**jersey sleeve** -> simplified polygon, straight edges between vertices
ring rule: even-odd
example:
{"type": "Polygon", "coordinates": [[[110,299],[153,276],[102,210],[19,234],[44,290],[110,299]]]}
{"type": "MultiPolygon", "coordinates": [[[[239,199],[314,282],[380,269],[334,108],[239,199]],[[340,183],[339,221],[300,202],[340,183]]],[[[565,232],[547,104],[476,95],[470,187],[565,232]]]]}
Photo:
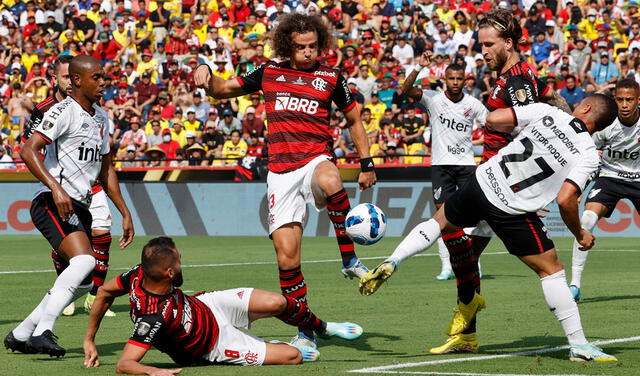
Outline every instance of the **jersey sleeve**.
{"type": "Polygon", "coordinates": [[[477,101],[475,103],[475,120],[481,125],[479,126],[484,126],[486,122],[486,119],[489,113],[487,109],[481,102],[477,101]]]}
{"type": "Polygon", "coordinates": [[[602,149],[606,143],[607,139],[607,129],[598,132],[596,132],[592,134],[592,138],[594,142],[597,149],[602,149]]]}
{"type": "Polygon", "coordinates": [[[537,77],[535,78],[538,89],[538,97],[541,98],[545,96],[551,89],[552,91],[551,87],[546,85],[546,83],[541,80],[537,77]]]}
{"type": "Polygon", "coordinates": [[[100,153],[102,155],[106,155],[110,153],[110,139],[111,131],[110,120],[107,113],[105,113],[107,112],[103,113],[104,119],[106,119],[103,125],[102,134],[102,141],[100,153]]]}
{"type": "Polygon", "coordinates": [[[245,93],[252,93],[258,91],[262,89],[262,80],[265,68],[268,63],[267,62],[252,70],[248,72],[244,75],[236,78],[237,81],[245,93]]]}
{"type": "Polygon", "coordinates": [[[24,129],[23,135],[21,137],[21,142],[26,142],[30,138],[34,131],[37,127],[42,121],[44,115],[40,109],[36,106],[33,111],[31,116],[27,123],[25,124],[24,129]]]}
{"type": "Polygon", "coordinates": [[[550,106],[542,103],[536,103],[528,105],[512,107],[511,109],[515,117],[515,122],[516,128],[525,126],[536,120],[537,120],[548,114],[550,106]]]}
{"type": "Polygon", "coordinates": [[[342,112],[346,112],[352,109],[355,105],[355,101],[349,89],[346,81],[342,75],[338,75],[337,82],[331,97],[332,100],[342,112]]]}
{"type": "Polygon", "coordinates": [[[599,156],[594,146],[591,146],[586,150],[585,155],[577,166],[573,168],[565,180],[577,187],[580,191],[582,193],[586,187],[596,174],[599,164],[599,156]]]}
{"type": "Polygon", "coordinates": [[[520,75],[509,77],[502,93],[504,101],[508,107],[523,106],[537,102],[538,98],[534,84],[527,77],[520,75]]]}
{"type": "Polygon", "coordinates": [[[144,315],[137,318],[135,322],[133,332],[128,342],[129,343],[149,350],[154,344],[164,326],[164,320],[160,314],[153,314],[151,315],[144,315]]]}
{"type": "Polygon", "coordinates": [[[42,121],[35,128],[33,132],[38,134],[44,138],[50,144],[63,135],[68,131],[71,124],[71,114],[73,112],[68,109],[53,107],[45,115],[42,121]]]}
{"type": "Polygon", "coordinates": [[[131,283],[131,279],[136,275],[138,270],[141,266],[142,265],[137,265],[126,272],[121,274],[116,277],[116,281],[121,289],[125,291],[125,292],[129,292],[130,290],[131,283]]]}
{"type": "Polygon", "coordinates": [[[421,104],[427,109],[429,109],[429,104],[430,100],[438,94],[438,92],[433,90],[424,90],[423,89],[421,98],[419,102],[421,104]]]}

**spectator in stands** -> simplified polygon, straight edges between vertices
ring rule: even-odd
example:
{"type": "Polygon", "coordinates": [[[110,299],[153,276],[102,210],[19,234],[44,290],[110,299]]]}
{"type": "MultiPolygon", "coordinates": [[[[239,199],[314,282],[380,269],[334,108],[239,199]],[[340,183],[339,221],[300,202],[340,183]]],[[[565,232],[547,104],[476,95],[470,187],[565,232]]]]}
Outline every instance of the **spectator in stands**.
{"type": "MultiPolygon", "coordinates": [[[[136,157],[139,158],[143,156],[148,146],[148,143],[146,134],[140,127],[140,120],[137,116],[130,119],[130,129],[125,132],[124,133],[120,142],[120,148],[127,150],[126,148],[129,146],[135,146],[136,157]]],[[[120,151],[117,159],[124,159],[126,155],[120,151]]]]}
{"type": "Polygon", "coordinates": [[[144,118],[146,119],[151,108],[154,104],[160,91],[159,87],[154,83],[151,82],[151,74],[146,70],[141,76],[141,80],[135,87],[134,96],[138,110],[142,112],[144,118]]]}
{"type": "Polygon", "coordinates": [[[175,159],[170,161],[168,166],[171,167],[187,167],[189,164],[188,160],[185,159],[185,152],[184,150],[180,148],[180,149],[176,150],[175,157],[175,159]]]}
{"type": "Polygon", "coordinates": [[[566,78],[566,87],[560,90],[560,95],[565,99],[572,109],[580,102],[585,98],[585,94],[584,90],[580,87],[576,85],[576,78],[572,75],[568,75],[566,78]]]}
{"type": "Polygon", "coordinates": [[[160,145],[163,142],[162,129],[158,120],[152,119],[151,121],[150,119],[151,127],[151,133],[147,134],[147,139],[149,147],[152,147],[160,145]]]}
{"type": "Polygon", "coordinates": [[[172,124],[171,131],[171,136],[172,140],[177,141],[181,148],[183,148],[186,144],[187,140],[186,139],[186,135],[187,131],[184,128],[183,124],[180,122],[175,122],[172,124]]]}
{"type": "Polygon", "coordinates": [[[260,140],[260,134],[255,130],[251,130],[249,135],[248,144],[248,156],[259,157],[263,156],[263,150],[265,146],[265,142],[260,140]]]}
{"type": "Polygon", "coordinates": [[[204,129],[204,124],[196,118],[195,110],[192,107],[187,110],[187,117],[182,124],[185,130],[189,132],[193,132],[194,135],[198,133],[198,138],[200,138],[200,134],[204,129]]]}
{"type": "Polygon", "coordinates": [[[238,162],[238,160],[246,155],[248,150],[248,146],[246,142],[242,140],[241,135],[239,130],[233,130],[230,135],[230,139],[224,143],[222,150],[222,158],[225,158],[224,164],[229,165],[236,165],[238,162]]]}
{"type": "Polygon", "coordinates": [[[163,161],[167,156],[163,149],[159,147],[154,147],[146,150],[146,156],[148,161],[145,167],[161,167],[166,164],[163,161]]]}
{"type": "Polygon", "coordinates": [[[233,112],[229,109],[225,109],[222,113],[222,117],[219,121],[217,125],[217,129],[221,131],[227,140],[230,137],[232,132],[237,130],[238,132],[242,131],[242,124],[238,119],[233,116],[233,112]]]}
{"type": "MultiPolygon", "coordinates": [[[[403,119],[401,125],[401,135],[403,144],[407,146],[407,154],[425,154],[424,142],[425,142],[423,135],[426,127],[422,118],[416,116],[415,107],[413,105],[406,107],[406,118],[403,119]]],[[[417,161],[420,163],[421,159],[417,161]]]]}
{"type": "Polygon", "coordinates": [[[588,75],[589,82],[594,85],[597,91],[608,90],[610,86],[613,87],[618,78],[619,74],[618,70],[615,64],[611,63],[609,54],[606,50],[600,53],[600,62],[593,65],[593,66],[588,75]]]}
{"type": "Polygon", "coordinates": [[[157,147],[163,150],[167,159],[175,159],[176,151],[180,148],[180,144],[176,141],[172,139],[172,132],[169,128],[162,130],[163,142],[157,147]]]}
{"type": "Polygon", "coordinates": [[[151,110],[151,115],[145,126],[145,133],[150,134],[152,131],[152,121],[156,121],[159,122],[161,129],[165,130],[163,129],[169,128],[169,121],[165,120],[162,116],[161,114],[161,110],[159,106],[154,106],[151,110]]]}
{"type": "Polygon", "coordinates": [[[258,135],[262,135],[264,130],[264,122],[262,119],[255,116],[256,111],[254,107],[250,106],[246,110],[244,117],[242,121],[242,138],[248,141],[251,131],[256,131],[258,135]]]}
{"type": "Polygon", "coordinates": [[[187,148],[186,149],[186,153],[188,161],[188,166],[205,166],[208,164],[208,160],[205,157],[205,149],[199,144],[195,143],[187,148]]]}
{"type": "Polygon", "coordinates": [[[141,163],[138,159],[136,155],[136,148],[134,145],[130,145],[125,148],[126,151],[119,156],[118,159],[124,159],[120,167],[128,168],[135,167],[139,167],[141,163]]]}
{"type": "Polygon", "coordinates": [[[366,64],[358,66],[358,76],[355,80],[356,87],[358,92],[363,96],[366,103],[369,103],[371,98],[371,94],[377,86],[375,78],[369,75],[369,70],[370,66],[366,64]]]}
{"type": "Polygon", "coordinates": [[[195,91],[193,94],[193,103],[190,108],[195,111],[195,118],[203,124],[204,124],[207,119],[208,112],[211,108],[211,105],[205,100],[203,100],[202,93],[199,91],[195,91]]]}
{"type": "Polygon", "coordinates": [[[210,162],[213,162],[213,158],[220,158],[222,155],[222,149],[225,142],[225,138],[217,129],[214,123],[208,121],[206,128],[206,132],[202,137],[202,141],[207,151],[206,157],[208,158],[210,162]]]}

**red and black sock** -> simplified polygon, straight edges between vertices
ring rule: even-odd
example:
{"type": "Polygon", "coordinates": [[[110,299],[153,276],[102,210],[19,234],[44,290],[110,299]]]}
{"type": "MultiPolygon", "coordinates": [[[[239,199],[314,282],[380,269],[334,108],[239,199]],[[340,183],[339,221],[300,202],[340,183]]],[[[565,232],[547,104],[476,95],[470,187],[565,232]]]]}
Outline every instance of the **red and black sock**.
{"type": "Polygon", "coordinates": [[[301,331],[311,338],[313,338],[313,331],[321,333],[325,331],[327,325],[313,313],[308,306],[307,302],[300,301],[286,295],[284,296],[287,301],[287,305],[285,309],[277,318],[290,325],[295,326],[301,331]]]}
{"type": "Polygon", "coordinates": [[[326,324],[315,315],[308,306],[307,299],[307,287],[300,266],[287,270],[279,269],[279,275],[281,290],[287,301],[287,310],[277,317],[291,325],[298,326],[299,330],[309,337],[314,339],[313,331],[325,332],[326,324]],[[290,303],[293,301],[299,304],[290,303]],[[290,322],[284,320],[286,319],[290,320],[290,322]]]}
{"type": "Polygon", "coordinates": [[[112,240],[111,232],[92,237],[93,255],[96,261],[93,273],[93,287],[89,294],[96,296],[99,287],[103,285],[107,275],[109,263],[109,252],[112,240]]]}
{"type": "Polygon", "coordinates": [[[327,197],[327,204],[328,216],[334,227],[335,232],[342,260],[344,266],[349,266],[350,262],[356,255],[354,249],[354,243],[348,236],[345,231],[345,224],[346,216],[350,209],[350,202],[347,194],[344,188],[339,191],[327,197]]]}
{"type": "MultiPolygon", "coordinates": [[[[458,294],[458,300],[465,304],[470,303],[476,292],[480,293],[480,279],[477,258],[474,253],[471,238],[467,235],[461,229],[453,233],[443,234],[443,239],[449,251],[452,268],[456,278],[458,294]]],[[[474,317],[468,328],[462,333],[466,334],[476,332],[476,318],[474,317]]]]}
{"type": "Polygon", "coordinates": [[[69,265],[68,261],[63,259],[59,254],[57,250],[52,250],[51,252],[51,256],[54,266],[57,275],[60,275],[69,265]]]}

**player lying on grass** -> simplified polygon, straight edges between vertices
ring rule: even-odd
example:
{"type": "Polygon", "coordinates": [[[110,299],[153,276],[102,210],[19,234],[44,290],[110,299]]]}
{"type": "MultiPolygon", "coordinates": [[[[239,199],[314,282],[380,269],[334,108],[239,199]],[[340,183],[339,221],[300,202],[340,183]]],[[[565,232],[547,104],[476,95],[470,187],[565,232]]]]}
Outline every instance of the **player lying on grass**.
{"type": "MultiPolygon", "coordinates": [[[[517,256],[540,277],[544,297],[549,307],[561,324],[570,345],[570,361],[616,361],[615,357],[606,354],[586,340],[582,327],[578,308],[567,285],[563,266],[558,259],[554,245],[536,212],[557,198],[563,220],[584,251],[593,247],[595,239],[589,231],[581,228],[578,213],[578,198],[599,166],[599,156],[590,134],[604,129],[614,121],[617,115],[616,103],[612,98],[598,94],[585,98],[570,115],[557,108],[541,103],[492,111],[487,118],[487,125],[501,132],[511,132],[516,126],[524,128],[514,141],[500,150],[498,154],[477,168],[475,175],[440,208],[433,218],[416,226],[397,248],[390,257],[360,280],[362,295],[372,295],[395,271],[399,263],[431,246],[438,237],[462,232],[462,228],[475,226],[480,220],[485,220],[511,253],[517,256]]],[[[468,304],[460,304],[457,319],[449,330],[454,334],[459,334],[465,330],[481,306],[482,298],[476,293],[468,304]]],[[[472,246],[469,236],[460,233],[461,241],[454,245],[456,253],[471,252],[472,246]]]]}
{"type": "Polygon", "coordinates": [[[179,365],[203,365],[217,363],[244,365],[298,364],[304,361],[316,361],[320,353],[312,347],[282,343],[266,343],[261,339],[242,332],[237,328],[249,328],[251,323],[258,319],[275,317],[290,325],[305,328],[310,324],[312,315],[307,306],[290,297],[266,291],[249,288],[245,288],[199,293],[192,296],[186,295],[179,289],[183,282],[180,254],[172,240],[166,237],[160,237],[151,240],[144,246],[140,264],[105,284],[99,290],[91,310],[84,346],[86,368],[100,366],[95,337],[104,314],[118,296],[129,294],[131,316],[134,323],[134,329],[116,366],[117,373],[136,374],[151,374],[155,373],[174,374],[180,370],[163,370],[141,364],[142,358],[152,346],[167,354],[179,365]]]}

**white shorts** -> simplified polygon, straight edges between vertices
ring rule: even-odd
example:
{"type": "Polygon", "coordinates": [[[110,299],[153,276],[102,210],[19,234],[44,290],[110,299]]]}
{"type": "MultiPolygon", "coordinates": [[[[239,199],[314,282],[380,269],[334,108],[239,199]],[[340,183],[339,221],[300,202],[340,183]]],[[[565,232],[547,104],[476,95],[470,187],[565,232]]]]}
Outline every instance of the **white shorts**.
{"type": "Polygon", "coordinates": [[[477,223],[476,227],[468,228],[464,228],[465,232],[469,235],[490,238],[494,236],[495,236],[493,231],[486,221],[482,220],[477,223]]]}
{"type": "Polygon", "coordinates": [[[111,231],[111,219],[112,219],[109,207],[107,200],[107,196],[104,190],[100,190],[99,192],[93,195],[90,207],[89,209],[92,216],[92,230],[102,230],[111,231]]]}
{"type": "Polygon", "coordinates": [[[269,235],[277,229],[286,224],[295,222],[303,224],[306,218],[307,208],[307,203],[312,204],[319,212],[325,207],[317,207],[312,190],[311,183],[314,171],[317,165],[322,162],[331,160],[331,156],[321,155],[312,160],[304,166],[296,170],[281,174],[269,172],[267,178],[267,195],[269,206],[269,214],[268,218],[269,228],[269,235]]]}
{"type": "Polygon", "coordinates": [[[217,342],[212,351],[203,357],[211,362],[241,365],[262,365],[266,355],[266,343],[261,339],[237,329],[250,327],[248,307],[253,288],[238,288],[228,290],[209,292],[197,296],[197,298],[207,305],[212,311],[219,327],[219,334],[217,342]]]}

